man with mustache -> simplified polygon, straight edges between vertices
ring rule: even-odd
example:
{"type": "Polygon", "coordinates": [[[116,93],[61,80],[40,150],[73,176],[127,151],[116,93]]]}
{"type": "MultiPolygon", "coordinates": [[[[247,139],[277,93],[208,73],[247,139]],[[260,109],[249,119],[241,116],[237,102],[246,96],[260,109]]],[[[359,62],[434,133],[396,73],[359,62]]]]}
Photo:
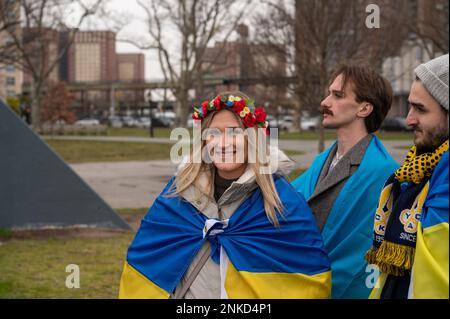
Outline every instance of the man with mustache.
{"type": "Polygon", "coordinates": [[[321,103],[324,128],[336,129],[337,140],[330,148],[317,156],[310,168],[291,184],[307,199],[322,233],[326,249],[330,257],[332,268],[332,298],[368,298],[372,287],[366,285],[366,278],[371,274],[363,257],[371,244],[371,230],[373,226],[373,213],[377,206],[379,193],[386,179],[398,166],[375,135],[391,106],[392,98],[392,91],[390,83],[369,67],[342,65],[333,75],[328,95],[321,103]]]}
{"type": "Polygon", "coordinates": [[[392,299],[421,298],[449,298],[449,151],[449,112],[449,55],[446,54],[419,66],[415,70],[416,78],[412,85],[409,97],[410,109],[406,120],[408,125],[414,127],[414,145],[410,150],[403,165],[387,180],[381,193],[374,223],[373,246],[366,256],[369,263],[377,265],[382,272],[370,298],[392,299]]]}

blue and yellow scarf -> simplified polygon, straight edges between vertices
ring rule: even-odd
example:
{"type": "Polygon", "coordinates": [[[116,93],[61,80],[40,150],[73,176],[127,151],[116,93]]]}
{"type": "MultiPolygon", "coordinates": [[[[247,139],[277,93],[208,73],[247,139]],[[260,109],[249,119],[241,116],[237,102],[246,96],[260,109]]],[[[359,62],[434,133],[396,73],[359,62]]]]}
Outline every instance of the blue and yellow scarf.
{"type": "Polygon", "coordinates": [[[403,165],[388,179],[383,188],[375,215],[373,239],[373,245],[366,255],[366,260],[371,264],[377,265],[383,273],[396,276],[402,276],[411,271],[414,260],[418,226],[429,187],[429,179],[442,156],[449,148],[448,139],[433,152],[418,155],[415,146],[411,148],[403,165]]]}
{"type": "Polygon", "coordinates": [[[119,298],[169,298],[188,269],[197,253],[207,240],[212,244],[211,256],[215,262],[220,263],[221,269],[226,269],[223,287],[225,297],[232,298],[328,298],[331,290],[331,275],[329,261],[324,249],[321,236],[312,214],[303,197],[295,191],[283,177],[275,178],[275,185],[284,208],[283,216],[279,216],[280,227],[277,228],[270,223],[266,215],[261,192],[258,188],[242,203],[229,220],[223,221],[209,219],[188,202],[178,197],[169,197],[165,196],[173,181],[173,178],[154,203],[142,221],[141,226],[129,249],[121,280],[119,298]],[[225,253],[227,258],[221,258],[225,253]]]}

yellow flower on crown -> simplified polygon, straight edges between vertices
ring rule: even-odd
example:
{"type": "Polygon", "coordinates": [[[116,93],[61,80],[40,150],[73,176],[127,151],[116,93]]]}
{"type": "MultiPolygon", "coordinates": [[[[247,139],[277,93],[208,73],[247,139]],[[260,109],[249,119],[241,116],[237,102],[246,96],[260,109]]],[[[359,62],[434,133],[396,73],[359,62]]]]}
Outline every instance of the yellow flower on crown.
{"type": "Polygon", "coordinates": [[[232,95],[230,95],[228,99],[228,101],[232,102],[236,101],[236,98],[232,95]]]}
{"type": "Polygon", "coordinates": [[[238,102],[242,100],[242,98],[238,96],[237,95],[234,99],[235,102],[238,102]]]}
{"type": "Polygon", "coordinates": [[[250,109],[247,107],[246,107],[239,113],[240,117],[244,118],[247,114],[251,113],[250,109]]]}

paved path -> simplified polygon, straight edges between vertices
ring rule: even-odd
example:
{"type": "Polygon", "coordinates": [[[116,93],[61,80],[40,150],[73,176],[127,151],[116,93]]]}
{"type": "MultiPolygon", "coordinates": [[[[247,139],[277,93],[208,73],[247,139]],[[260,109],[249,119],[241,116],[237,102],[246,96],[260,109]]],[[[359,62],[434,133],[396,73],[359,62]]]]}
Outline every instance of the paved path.
{"type": "MultiPolygon", "coordinates": [[[[164,186],[173,175],[176,169],[176,165],[169,160],[165,161],[138,161],[128,162],[72,164],[71,167],[101,196],[114,208],[135,208],[148,207],[162,190],[164,186]]],[[[317,153],[317,141],[280,140],[279,145],[280,149],[287,150],[295,150],[304,152],[304,155],[292,156],[296,162],[296,166],[305,168],[309,167],[317,153]]],[[[160,138],[155,139],[135,137],[57,137],[61,139],[76,139],[107,141],[162,143],[174,143],[168,139],[160,138]]],[[[398,149],[397,146],[409,146],[411,142],[403,140],[401,141],[387,141],[383,142],[387,149],[397,162],[401,163],[406,155],[407,149],[398,149]]],[[[326,141],[326,147],[331,146],[332,141],[326,141]]]]}

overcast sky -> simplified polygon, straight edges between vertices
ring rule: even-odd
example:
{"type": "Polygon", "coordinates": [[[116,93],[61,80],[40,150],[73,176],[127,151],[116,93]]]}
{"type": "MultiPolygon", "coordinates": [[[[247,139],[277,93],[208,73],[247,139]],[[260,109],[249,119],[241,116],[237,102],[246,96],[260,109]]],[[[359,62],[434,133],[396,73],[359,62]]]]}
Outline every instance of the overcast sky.
{"type": "MultiPolygon", "coordinates": [[[[137,3],[136,0],[109,0],[108,6],[110,15],[115,19],[124,20],[118,23],[118,22],[112,20],[99,22],[99,19],[94,19],[86,24],[83,29],[88,29],[93,30],[97,29],[106,30],[104,29],[114,30],[117,25],[121,25],[126,21],[126,26],[120,30],[117,35],[117,39],[130,38],[149,38],[145,21],[145,14],[142,9],[137,3]]],[[[163,79],[163,75],[160,69],[157,55],[155,50],[141,50],[130,44],[117,41],[116,46],[117,53],[137,53],[141,52],[145,54],[145,63],[146,65],[145,76],[147,80],[163,79]]],[[[176,33],[172,36],[175,37],[176,33]]]]}
{"type": "MultiPolygon", "coordinates": [[[[125,17],[125,20],[130,20],[126,27],[121,30],[117,36],[117,38],[125,38],[131,36],[146,36],[146,29],[147,27],[144,21],[145,16],[142,12],[142,10],[138,5],[135,0],[111,0],[110,7],[117,13],[125,17]]],[[[141,52],[145,54],[146,58],[145,59],[146,70],[145,71],[146,79],[150,80],[153,79],[162,79],[163,77],[161,70],[160,70],[157,56],[154,51],[149,50],[145,51],[139,49],[132,45],[118,41],[116,44],[116,51],[119,53],[137,53],[141,52]]]]}

